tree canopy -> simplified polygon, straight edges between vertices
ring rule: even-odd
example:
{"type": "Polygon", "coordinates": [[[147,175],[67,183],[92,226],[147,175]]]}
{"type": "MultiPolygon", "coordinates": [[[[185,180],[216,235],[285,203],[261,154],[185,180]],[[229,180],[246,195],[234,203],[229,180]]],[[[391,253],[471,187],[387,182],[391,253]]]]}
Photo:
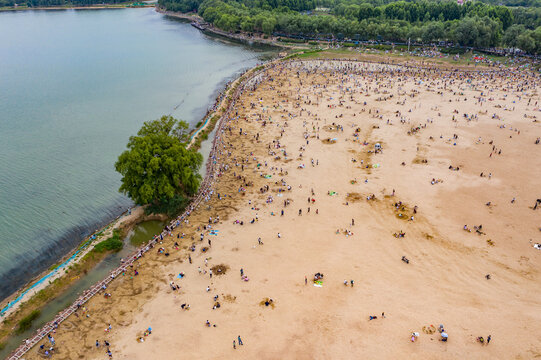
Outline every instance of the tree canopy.
{"type": "Polygon", "coordinates": [[[541,53],[541,39],[538,35],[541,31],[541,0],[498,0],[466,1],[463,6],[452,0],[416,0],[402,1],[380,0],[159,0],[159,5],[171,11],[196,12],[206,21],[221,29],[229,32],[244,31],[304,38],[335,39],[348,38],[358,40],[384,40],[396,42],[405,42],[409,40],[429,44],[440,41],[450,42],[462,46],[485,48],[501,46],[520,48],[531,53],[541,53]],[[517,37],[517,26],[521,26],[523,32],[517,37]]]}
{"type": "Polygon", "coordinates": [[[197,152],[186,148],[186,143],[188,139],[188,126],[184,121],[180,121],[170,116],[164,116],[159,119],[145,122],[142,127],[135,136],[130,137],[127,148],[119,157],[115,165],[115,170],[122,175],[121,185],[119,191],[127,195],[138,205],[166,203],[171,201],[178,202],[178,198],[186,198],[194,195],[198,189],[201,179],[198,171],[202,163],[202,156],[197,152]]]}

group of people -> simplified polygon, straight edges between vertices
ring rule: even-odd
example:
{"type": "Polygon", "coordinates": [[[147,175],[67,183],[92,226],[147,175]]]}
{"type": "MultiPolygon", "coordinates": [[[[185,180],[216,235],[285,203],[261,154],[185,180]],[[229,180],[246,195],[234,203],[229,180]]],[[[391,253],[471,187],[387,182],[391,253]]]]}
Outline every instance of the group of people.
{"type": "MultiPolygon", "coordinates": [[[[294,212],[293,217],[299,221],[309,221],[308,214],[319,214],[320,199],[312,188],[309,193],[306,183],[294,184],[290,179],[290,174],[297,173],[305,174],[318,169],[305,166],[301,159],[312,156],[312,166],[325,166],[324,160],[311,153],[313,144],[320,139],[320,125],[328,120],[312,109],[320,103],[329,102],[328,89],[334,86],[341,97],[334,101],[332,109],[343,107],[347,100],[360,106],[358,114],[378,120],[381,125],[400,127],[405,135],[421,136],[443,117],[447,116],[449,121],[477,122],[482,116],[475,113],[465,113],[463,117],[441,114],[443,110],[437,109],[438,116],[431,117],[420,125],[410,113],[420,105],[412,105],[411,100],[419,96],[419,90],[428,90],[442,96],[446,95],[459,106],[467,99],[465,94],[451,89],[459,82],[463,88],[478,88],[483,90],[479,107],[491,98],[490,89],[494,80],[508,79],[506,84],[510,91],[535,91],[536,84],[531,78],[519,72],[513,73],[498,71],[474,73],[450,72],[418,66],[405,67],[389,65],[328,61],[294,62],[277,66],[266,72],[261,83],[275,90],[272,105],[261,98],[248,104],[240,101],[234,105],[231,115],[221,129],[219,143],[210,160],[217,163],[216,178],[220,177],[213,189],[205,194],[206,206],[196,211],[202,211],[216,207],[223,201],[236,202],[248,211],[232,222],[237,225],[246,225],[257,234],[251,238],[251,246],[256,238],[259,245],[263,245],[262,237],[267,245],[256,248],[263,251],[273,243],[267,234],[257,232],[257,227],[268,219],[266,215],[280,214],[273,222],[285,217],[289,206],[293,201],[307,195],[300,201],[307,201],[308,208],[298,208],[298,216],[294,212]],[[399,101],[403,110],[390,114],[366,103],[366,96],[380,94],[380,104],[386,101],[399,101]],[[289,80],[283,74],[298,78],[299,83],[309,89],[308,95],[299,90],[295,95],[282,90],[280,84],[285,84],[289,80]],[[302,132],[285,138],[294,121],[303,121],[302,132]],[[302,162],[296,167],[289,164],[297,152],[292,150],[299,149],[298,160],[302,162]],[[400,86],[400,100],[390,96],[389,92],[400,86]],[[323,78],[319,83],[309,76],[319,73],[323,78]],[[294,135],[297,147],[286,146],[294,135]],[[405,90],[405,83],[415,84],[415,89],[405,90]],[[401,122],[395,126],[390,117],[394,117],[401,122]],[[316,197],[319,208],[312,211],[316,197]],[[283,205],[276,199],[283,196],[283,205]],[[258,150],[258,143],[266,144],[258,150]],[[264,130],[253,130],[257,126],[264,130]]],[[[186,218],[176,223],[180,228],[174,249],[182,251],[180,231],[186,231],[188,235],[182,234],[182,238],[189,238],[196,225],[202,226],[199,245],[195,240],[190,246],[189,265],[193,261],[202,275],[208,274],[211,282],[205,289],[213,310],[219,311],[226,305],[215,292],[213,273],[208,267],[208,257],[197,256],[196,249],[201,248],[203,253],[215,251],[211,246],[210,233],[222,222],[217,210],[200,224],[191,224],[186,218]],[[208,247],[202,242],[207,235],[208,247]]],[[[335,116],[329,128],[321,127],[325,131],[336,133],[333,143],[341,142],[348,130],[348,115],[340,113],[335,116]]],[[[355,149],[361,149],[366,156],[386,156],[390,151],[382,155],[379,147],[377,152],[364,149],[370,142],[363,138],[361,127],[353,123],[351,130],[355,149]]],[[[367,159],[357,159],[357,153],[351,162],[349,153],[346,161],[367,177],[364,182],[353,181],[351,186],[367,186],[370,172],[378,167],[369,166],[367,159]]],[[[190,306],[180,290],[180,286],[171,281],[168,287],[182,298],[181,310],[188,310],[190,306]]],[[[359,198],[370,200],[370,204],[378,203],[372,187],[359,198]]],[[[167,250],[167,244],[159,247],[157,253],[166,257],[175,252],[167,250]]],[[[355,220],[347,216],[343,224],[336,225],[340,234],[340,226],[355,226],[355,220]]],[[[394,202],[395,211],[405,214],[404,203],[394,202]]],[[[324,274],[318,271],[313,277],[313,283],[324,281],[324,274]]],[[[450,144],[457,144],[459,140],[457,133],[448,136],[450,144]]],[[[233,342],[233,349],[244,344],[239,335],[233,342]]],[[[242,282],[250,281],[242,267],[239,274],[242,282]]],[[[448,335],[440,325],[441,341],[447,341],[448,335]]],[[[465,172],[463,167],[449,165],[449,170],[465,172]]],[[[329,191],[328,202],[341,194],[329,191]]],[[[344,286],[354,287],[353,279],[343,281],[344,286]]],[[[444,181],[433,177],[430,182],[433,186],[444,181]]],[[[394,235],[398,238],[404,238],[406,233],[401,230],[394,235]]],[[[501,148],[493,147],[493,154],[501,154],[501,148]]],[[[490,336],[485,339],[479,338],[479,342],[489,344],[490,336]]],[[[348,237],[354,234],[347,228],[343,233],[348,237]]],[[[280,240],[284,230],[274,232],[280,240]]],[[[534,211],[541,203],[541,198],[534,203],[534,211]]],[[[412,342],[419,337],[418,333],[412,333],[412,342]]],[[[402,255],[402,261],[408,265],[410,260],[402,255]]],[[[483,230],[481,225],[474,228],[479,234],[483,230]]],[[[206,319],[205,326],[217,327],[206,319]]],[[[370,177],[370,183],[378,181],[376,177],[370,177]]],[[[220,246],[222,238],[217,236],[216,242],[220,246]]],[[[160,241],[170,241],[167,237],[161,236],[160,241]]],[[[415,234],[408,229],[408,239],[415,234]]],[[[318,189],[317,194],[324,194],[326,190],[318,189]]],[[[369,320],[376,320],[378,316],[370,315],[369,320]]],[[[336,145],[324,143],[330,149],[336,145]]],[[[257,83],[250,90],[257,91],[257,83]]],[[[415,267],[408,267],[407,271],[412,271],[415,267]]],[[[290,241],[287,236],[281,241],[290,241]]],[[[134,277],[139,271],[134,268],[134,277]]],[[[200,327],[205,318],[199,320],[200,327]]],[[[465,224],[464,230],[471,231],[465,224]]],[[[407,218],[414,220],[410,213],[407,218]]],[[[197,290],[203,291],[203,286],[197,290]]]]}

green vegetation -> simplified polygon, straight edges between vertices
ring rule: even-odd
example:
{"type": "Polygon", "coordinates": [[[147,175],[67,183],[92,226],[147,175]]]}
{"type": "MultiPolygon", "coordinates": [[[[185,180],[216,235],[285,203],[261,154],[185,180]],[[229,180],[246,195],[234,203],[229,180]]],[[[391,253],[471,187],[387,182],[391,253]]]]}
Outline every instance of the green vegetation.
{"type": "Polygon", "coordinates": [[[33,321],[39,317],[41,313],[41,311],[36,309],[31,312],[26,316],[19,321],[16,332],[18,334],[20,334],[27,330],[31,327],[33,321]]]}
{"type": "Polygon", "coordinates": [[[101,242],[100,242],[94,246],[93,251],[97,252],[98,253],[102,253],[106,251],[119,251],[123,248],[123,243],[121,239],[120,238],[120,231],[118,230],[114,230],[113,232],[113,236],[101,242]]]}
{"type": "Polygon", "coordinates": [[[505,0],[501,1],[489,0],[482,2],[467,1],[463,6],[452,0],[431,1],[425,0],[399,1],[379,0],[188,0],[159,0],[159,5],[167,10],[185,12],[196,11],[204,20],[225,31],[284,35],[292,38],[330,40],[342,40],[346,38],[354,40],[378,40],[404,43],[409,41],[427,44],[445,42],[467,47],[488,48],[501,46],[518,47],[530,53],[541,53],[541,0],[505,0]]]}
{"type": "Polygon", "coordinates": [[[190,199],[181,195],[176,195],[170,199],[166,199],[157,203],[149,204],[149,206],[145,208],[145,214],[165,214],[170,217],[173,217],[179,214],[189,203],[190,199]]]}
{"type": "Polygon", "coordinates": [[[163,206],[168,207],[174,204],[184,203],[179,198],[189,198],[195,194],[201,180],[198,170],[202,163],[202,156],[197,151],[186,149],[186,143],[189,139],[188,126],[184,121],[177,120],[170,116],[164,116],[160,119],[146,122],[135,136],[130,137],[126,150],[119,157],[115,165],[116,170],[122,175],[120,191],[128,196],[138,205],[152,204],[151,210],[163,206]]]}

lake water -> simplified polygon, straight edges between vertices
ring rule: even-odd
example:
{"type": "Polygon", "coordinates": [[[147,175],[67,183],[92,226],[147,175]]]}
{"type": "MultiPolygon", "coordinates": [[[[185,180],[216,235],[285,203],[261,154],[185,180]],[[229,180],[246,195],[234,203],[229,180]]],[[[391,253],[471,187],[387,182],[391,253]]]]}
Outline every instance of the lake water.
{"type": "Polygon", "coordinates": [[[129,136],[135,134],[143,122],[168,114],[186,120],[193,126],[200,120],[224,84],[241,71],[258,63],[270,51],[228,42],[205,35],[187,24],[147,9],[31,11],[0,13],[0,157],[0,300],[64,255],[95,229],[114,218],[132,205],[129,199],[118,193],[121,178],[114,170],[115,159],[124,150],[129,136]]]}

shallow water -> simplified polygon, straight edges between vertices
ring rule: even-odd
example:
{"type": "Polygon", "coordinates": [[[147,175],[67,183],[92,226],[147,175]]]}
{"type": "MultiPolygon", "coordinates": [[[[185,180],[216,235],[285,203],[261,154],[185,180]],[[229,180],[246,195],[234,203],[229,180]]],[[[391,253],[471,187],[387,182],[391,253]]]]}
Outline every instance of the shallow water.
{"type": "Polygon", "coordinates": [[[268,50],[230,43],[204,35],[190,25],[159,14],[148,9],[31,11],[0,13],[0,122],[0,280],[0,300],[55,262],[101,225],[116,217],[132,204],[129,199],[118,193],[121,178],[114,170],[114,161],[125,148],[129,136],[136,133],[143,122],[168,114],[188,121],[192,126],[200,120],[224,83],[246,68],[256,65],[268,50]]]}
{"type": "Polygon", "coordinates": [[[154,235],[161,233],[161,232],[166,224],[165,222],[153,220],[149,220],[151,221],[146,221],[139,224],[131,230],[129,232],[126,237],[126,239],[129,243],[133,249],[132,250],[136,248],[144,243],[148,242],[154,235]]]}

